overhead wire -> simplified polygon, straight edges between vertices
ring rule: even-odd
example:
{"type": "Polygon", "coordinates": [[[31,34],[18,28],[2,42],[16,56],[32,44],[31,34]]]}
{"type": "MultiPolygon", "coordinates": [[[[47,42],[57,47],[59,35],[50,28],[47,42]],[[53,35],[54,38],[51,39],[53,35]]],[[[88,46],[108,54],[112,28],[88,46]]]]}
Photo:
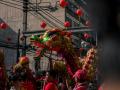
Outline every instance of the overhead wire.
{"type": "MultiPolygon", "coordinates": [[[[19,8],[15,6],[17,4],[14,4],[14,6],[10,4],[13,4],[5,1],[4,3],[4,1],[0,1],[0,4],[2,4],[13,8],[23,10],[22,8],[19,8]]],[[[51,28],[52,26],[51,25],[47,23],[51,28]]],[[[30,13],[31,14],[33,15],[34,14],[30,13]]],[[[36,15],[34,15],[34,16],[35,16],[36,15]]],[[[40,18],[39,17],[39,19],[40,19],[40,18]]]]}
{"type": "MultiPolygon", "coordinates": [[[[51,25],[50,24],[53,24],[55,27],[60,27],[58,25],[56,25],[57,24],[52,21],[50,19],[44,16],[43,14],[40,14],[40,12],[36,12],[36,14],[38,14],[41,15],[42,17],[48,21],[51,28],[51,25]]],[[[1,1],[1,3],[16,8],[20,9],[20,8],[11,5],[12,3],[13,5],[22,6],[23,7],[23,5],[19,5],[14,3],[16,3],[8,2],[8,1],[1,1]],[[9,3],[10,5],[8,5],[9,3]],[[3,3],[4,2],[4,3],[3,3]],[[7,4],[6,4],[7,3],[7,4]]],[[[56,22],[61,22],[55,19],[55,17],[53,16],[51,14],[47,12],[48,13],[44,12],[41,8],[41,11],[47,16],[53,19],[52,20],[55,20],[56,22]],[[50,15],[49,14],[50,14],[50,15]],[[52,16],[52,17],[51,17],[52,16]],[[54,18],[53,17],[54,17],[54,18]]],[[[32,5],[32,7],[29,8],[33,8],[34,7],[34,5],[33,6],[31,2],[27,2],[32,5]]],[[[18,0],[17,1],[16,0],[12,0],[12,1],[15,1],[18,2],[18,0]]],[[[21,1],[19,3],[23,3],[23,1],[21,2],[21,1]]],[[[62,22],[61,25],[63,25],[62,22]]],[[[22,10],[22,9],[21,10],[22,10]]]]}
{"type": "MultiPolygon", "coordinates": [[[[58,27],[60,26],[56,25],[56,23],[52,21],[41,13],[42,12],[38,12],[34,11],[36,13],[40,15],[43,19],[48,20],[46,21],[50,23],[49,24],[53,25],[54,27],[58,27]]],[[[28,3],[31,3],[32,6],[29,7],[33,9],[34,5],[33,6],[31,2],[28,3]]],[[[45,14],[44,11],[43,13],[45,14]]]]}
{"type": "Polygon", "coordinates": [[[20,5],[12,2],[2,0],[1,2],[9,3],[10,4],[19,6],[23,6],[24,5],[20,5]]]}
{"type": "MultiPolygon", "coordinates": [[[[56,18],[51,14],[45,10],[44,10],[40,8],[40,9],[42,13],[43,14],[43,13],[47,16],[51,18],[51,19],[57,21],[55,22],[59,22],[59,24],[63,25],[63,21],[62,23],[59,19],[56,18]]],[[[12,4],[17,5],[19,4],[12,3],[7,1],[3,1],[3,0],[2,1],[10,4],[10,5],[3,3],[1,3],[15,8],[19,9],[23,10],[22,9],[11,5],[12,4]]],[[[51,22],[55,24],[53,25],[56,26],[58,25],[54,25],[57,23],[52,22],[50,19],[46,18],[49,22],[50,23],[51,22]]],[[[23,0],[22,2],[17,0],[11,0],[13,1],[21,3],[23,3],[23,0]]],[[[27,3],[32,4],[30,5],[35,6],[30,2],[27,3]]],[[[42,18],[46,19],[44,17],[42,18]]],[[[23,5],[18,5],[21,6],[23,5]]],[[[32,8],[34,7],[29,7],[32,8]]],[[[38,14],[37,11],[36,13],[38,14]]],[[[40,16],[40,11],[39,14],[40,16]]],[[[41,15],[43,16],[45,15],[41,15]]],[[[51,27],[51,26],[50,25],[50,27],[51,27]]]]}
{"type": "MultiPolygon", "coordinates": [[[[44,19],[48,21],[46,22],[49,26],[53,28],[54,26],[59,27],[57,26],[56,25],[56,24],[52,22],[46,17],[40,13],[39,12],[35,12],[34,15],[39,14],[37,15],[39,15],[44,19]],[[36,13],[37,14],[35,14],[35,13],[36,13]]],[[[33,14],[32,13],[32,15],[33,15],[33,14]]]]}
{"type": "MultiPolygon", "coordinates": [[[[31,12],[29,12],[30,14],[34,16],[34,17],[39,19],[42,20],[40,16],[39,18],[35,13],[31,12]]],[[[47,23],[50,27],[53,27],[51,24],[47,23]]]]}
{"type": "MultiPolygon", "coordinates": [[[[50,20],[40,13],[37,13],[38,14],[44,19],[48,21],[46,22],[49,26],[50,24],[50,28],[51,26],[52,28],[56,25],[52,24],[52,22],[50,20]]],[[[33,13],[35,14],[37,12],[33,13]]],[[[32,15],[33,15],[33,14],[32,13],[32,15]]]]}
{"type": "MultiPolygon", "coordinates": [[[[41,11],[43,12],[41,13],[42,12],[38,12],[34,11],[45,19],[50,23],[54,25],[55,27],[59,27],[59,26],[55,24],[57,23],[55,23],[46,17],[42,14],[43,13],[45,14],[45,12],[41,11]]],[[[33,4],[32,7],[29,8],[32,8],[35,6],[33,4]]],[[[30,1],[29,3],[31,3],[30,1]]]]}
{"type": "Polygon", "coordinates": [[[65,24],[56,18],[51,14],[45,10],[44,10],[40,8],[41,12],[45,13],[44,14],[52,19],[58,23],[63,26],[65,24]]]}
{"type": "Polygon", "coordinates": [[[10,0],[12,1],[19,2],[19,3],[23,3],[23,0],[10,0]]]}
{"type": "MultiPolygon", "coordinates": [[[[50,18],[63,26],[64,24],[64,23],[55,17],[51,14],[45,10],[44,10],[41,8],[39,8],[42,13],[43,13],[50,18]]],[[[32,8],[34,7],[34,6],[32,2],[28,2],[31,9],[32,8]]],[[[40,10],[32,10],[34,11],[38,11],[36,13],[40,10]]],[[[16,0],[12,0],[15,1],[16,1],[16,0]]],[[[17,2],[18,2],[19,1],[17,1],[17,2]]],[[[23,2],[22,1],[22,3],[23,3],[23,2]]]]}
{"type": "Polygon", "coordinates": [[[39,12],[36,12],[40,15],[50,23],[56,27],[60,27],[58,26],[53,22],[43,15],[39,12]]]}
{"type": "MultiPolygon", "coordinates": [[[[14,3],[8,2],[7,1],[0,1],[0,4],[6,5],[17,9],[23,10],[22,8],[19,8],[15,6],[15,5],[17,5],[17,6],[22,6],[22,5],[19,5],[14,3]],[[14,6],[13,5],[14,5],[14,6]]],[[[8,43],[5,43],[3,44],[2,42],[1,45],[3,47],[4,46],[4,47],[12,47],[13,46],[14,47],[13,45],[12,46],[8,45],[8,43]]],[[[44,17],[45,19],[48,20],[50,23],[51,21],[49,21],[50,20],[44,17],[43,15],[42,17],[44,17]]],[[[39,15],[41,15],[40,12],[39,15]]],[[[53,23],[52,23],[53,24],[53,23]]],[[[54,26],[55,26],[55,25],[54,26]]],[[[16,46],[16,45],[15,46],[16,46]]]]}
{"type": "Polygon", "coordinates": [[[52,15],[52,14],[47,11],[42,9],[43,8],[39,8],[40,10],[41,11],[49,17],[57,22],[63,26],[65,24],[57,18],[52,15]]]}
{"type": "MultiPolygon", "coordinates": [[[[65,24],[62,22],[51,14],[45,10],[44,10],[41,8],[39,8],[41,11],[42,12],[49,17],[57,22],[63,26],[65,24]]],[[[32,5],[31,1],[30,3],[29,1],[30,5],[32,5]]]]}
{"type": "Polygon", "coordinates": [[[21,8],[17,7],[4,2],[0,1],[0,5],[1,4],[14,8],[21,10],[24,10],[21,8]]]}

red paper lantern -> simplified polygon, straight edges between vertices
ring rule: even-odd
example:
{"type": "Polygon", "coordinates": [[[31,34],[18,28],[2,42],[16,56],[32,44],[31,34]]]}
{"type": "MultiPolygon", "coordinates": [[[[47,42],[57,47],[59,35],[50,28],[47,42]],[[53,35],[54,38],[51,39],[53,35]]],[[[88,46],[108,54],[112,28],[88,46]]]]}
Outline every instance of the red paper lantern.
{"type": "Polygon", "coordinates": [[[70,25],[71,25],[69,21],[66,21],[64,24],[65,27],[70,27],[70,25]]]}
{"type": "Polygon", "coordinates": [[[83,11],[81,9],[77,9],[76,12],[76,13],[78,16],[82,16],[83,15],[83,11]]]}
{"type": "Polygon", "coordinates": [[[86,39],[90,38],[90,35],[88,33],[84,33],[84,38],[86,39]]]}
{"type": "Polygon", "coordinates": [[[41,27],[44,28],[46,27],[46,23],[44,21],[41,23],[41,27]]]}
{"type": "Polygon", "coordinates": [[[0,24],[0,28],[2,29],[6,29],[7,28],[7,24],[3,22],[1,23],[0,24]]]}
{"type": "Polygon", "coordinates": [[[69,3],[64,0],[60,0],[60,6],[64,8],[68,5],[68,4],[69,3]]]}

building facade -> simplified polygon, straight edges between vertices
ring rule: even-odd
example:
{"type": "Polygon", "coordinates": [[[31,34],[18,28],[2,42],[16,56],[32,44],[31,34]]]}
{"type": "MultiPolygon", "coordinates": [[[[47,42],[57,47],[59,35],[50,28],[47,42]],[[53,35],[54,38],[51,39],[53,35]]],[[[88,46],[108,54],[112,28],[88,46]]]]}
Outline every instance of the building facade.
{"type": "MultiPolygon", "coordinates": [[[[5,61],[7,68],[7,70],[11,70],[9,69],[16,63],[17,59],[17,49],[18,32],[19,28],[21,31],[21,35],[22,37],[23,23],[23,0],[3,0],[1,1],[0,2],[0,23],[4,22],[5,23],[8,25],[7,29],[4,30],[0,29],[0,47],[4,50],[5,56],[5,61]]],[[[50,21],[54,23],[58,26],[62,27],[62,25],[57,22],[57,25],[55,19],[52,19],[55,17],[56,18],[62,22],[64,22],[64,9],[60,8],[58,4],[58,1],[56,0],[28,0],[28,8],[27,27],[27,31],[41,30],[40,24],[43,20],[44,21],[48,24],[47,25],[46,29],[55,27],[55,25],[49,25],[50,21]],[[43,18],[40,14],[44,15],[44,16],[50,20],[49,23],[47,19],[43,18]],[[47,15],[49,14],[55,16],[51,18],[47,15]],[[40,9],[39,11],[40,6],[44,11],[43,13],[40,9]],[[37,1],[37,3],[35,2],[37,1]]],[[[30,66],[34,71],[34,63],[33,58],[34,54],[29,54],[29,51],[27,55],[30,57],[30,66]]],[[[46,64],[46,60],[44,63],[44,60],[42,65],[45,67],[47,67],[46,64]]],[[[44,68],[43,69],[44,71],[44,68]]]]}

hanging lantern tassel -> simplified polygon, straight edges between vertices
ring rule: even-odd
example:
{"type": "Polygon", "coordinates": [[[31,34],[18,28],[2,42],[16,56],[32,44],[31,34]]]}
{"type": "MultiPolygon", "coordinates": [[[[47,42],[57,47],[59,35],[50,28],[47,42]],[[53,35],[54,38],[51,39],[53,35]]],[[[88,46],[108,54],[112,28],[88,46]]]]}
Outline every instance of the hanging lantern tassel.
{"type": "Polygon", "coordinates": [[[64,8],[68,5],[68,2],[64,0],[60,0],[60,5],[63,9],[64,8]]]}
{"type": "Polygon", "coordinates": [[[42,20],[41,27],[42,28],[44,29],[46,27],[46,23],[43,21],[42,20]]]}
{"type": "Polygon", "coordinates": [[[7,30],[7,24],[3,22],[4,23],[0,23],[0,28],[5,30],[6,28],[7,30]]]}
{"type": "MultiPolygon", "coordinates": [[[[80,21],[80,17],[83,16],[83,11],[81,9],[77,9],[75,13],[78,15],[80,21]]],[[[79,23],[80,25],[80,22],[79,23]]]]}

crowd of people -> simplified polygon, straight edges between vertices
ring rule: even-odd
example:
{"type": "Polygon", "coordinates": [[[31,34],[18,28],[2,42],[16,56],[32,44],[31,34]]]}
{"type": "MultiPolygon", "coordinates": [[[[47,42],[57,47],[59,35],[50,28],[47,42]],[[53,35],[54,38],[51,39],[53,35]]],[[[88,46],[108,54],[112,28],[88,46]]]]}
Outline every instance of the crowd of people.
{"type": "Polygon", "coordinates": [[[41,76],[37,76],[33,75],[33,74],[29,67],[29,58],[26,56],[22,56],[20,57],[18,62],[12,67],[11,75],[8,77],[5,66],[4,61],[4,55],[1,51],[0,54],[0,90],[88,90],[88,85],[89,85],[86,79],[87,79],[86,76],[87,74],[85,70],[81,69],[77,70],[73,76],[71,78],[70,76],[71,82],[71,86],[70,84],[70,80],[66,79],[67,77],[61,74],[61,76],[57,74],[59,73],[53,69],[54,70],[45,71],[45,74],[41,76]],[[39,82],[41,83],[38,83],[39,82]]]}

